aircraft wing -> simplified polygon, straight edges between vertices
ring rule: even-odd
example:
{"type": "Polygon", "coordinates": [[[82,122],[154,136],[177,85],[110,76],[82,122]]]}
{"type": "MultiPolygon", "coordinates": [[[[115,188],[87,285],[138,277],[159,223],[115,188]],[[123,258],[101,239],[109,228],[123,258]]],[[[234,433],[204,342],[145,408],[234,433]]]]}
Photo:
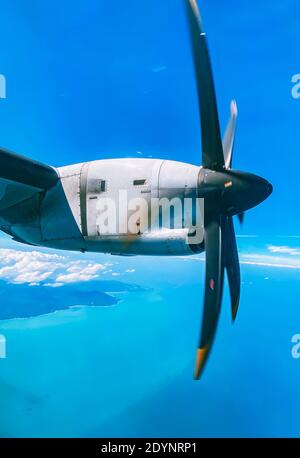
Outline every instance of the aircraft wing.
{"type": "Polygon", "coordinates": [[[54,168],[39,162],[32,160],[20,155],[11,152],[0,147],[0,211],[6,209],[31,197],[35,194],[49,189],[56,184],[59,178],[58,174],[54,168]]]}

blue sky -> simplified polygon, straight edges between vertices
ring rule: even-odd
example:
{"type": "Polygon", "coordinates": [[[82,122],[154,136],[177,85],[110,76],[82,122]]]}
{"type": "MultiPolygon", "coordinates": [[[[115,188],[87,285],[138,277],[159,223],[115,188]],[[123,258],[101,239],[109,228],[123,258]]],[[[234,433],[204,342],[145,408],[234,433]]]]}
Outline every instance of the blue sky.
{"type": "MultiPolygon", "coordinates": [[[[7,100],[0,100],[1,145],[57,166],[89,159],[134,156],[139,151],[145,156],[168,158],[199,164],[201,160],[198,113],[189,39],[182,0],[165,1],[153,0],[122,2],[77,1],[27,2],[17,1],[12,3],[4,0],[1,6],[3,21],[0,33],[0,72],[7,77],[7,100]]],[[[226,125],[230,99],[236,97],[239,108],[238,130],[234,162],[235,168],[255,172],[269,179],[274,184],[274,193],[269,201],[248,214],[244,231],[259,233],[298,234],[299,218],[295,209],[298,203],[298,169],[300,140],[297,134],[300,110],[300,102],[291,98],[291,76],[299,71],[297,0],[255,2],[227,2],[202,0],[201,5],[213,63],[222,127],[226,125]]]]}
{"type": "MultiPolygon", "coordinates": [[[[226,292],[217,341],[202,384],[192,385],[195,343],[198,337],[203,289],[203,258],[125,258],[34,250],[11,242],[5,236],[0,239],[0,290],[8,311],[14,288],[31,288],[34,299],[46,297],[40,288],[50,291],[74,288],[72,297],[98,287],[119,300],[117,306],[64,310],[65,296],[61,296],[56,313],[51,313],[58,294],[49,291],[49,302],[42,316],[1,321],[0,332],[7,336],[11,356],[0,362],[3,410],[0,419],[0,435],[127,435],[165,434],[170,436],[197,435],[298,435],[298,363],[290,358],[291,336],[296,333],[300,317],[295,297],[299,297],[300,260],[298,190],[300,100],[291,98],[292,76],[300,71],[298,1],[237,1],[202,0],[200,4],[212,58],[222,127],[226,126],[231,98],[236,98],[240,112],[233,167],[256,173],[268,179],[274,186],[274,194],[259,207],[248,212],[242,229],[236,224],[242,269],[242,297],[238,323],[230,328],[228,297],[226,292]],[[74,334],[87,344],[76,353],[73,346],[74,334]],[[88,405],[89,415],[75,422],[74,409],[81,412],[88,405]],[[161,405],[161,420],[156,425],[154,406],[161,405]],[[111,281],[118,281],[120,290],[111,292],[111,281]],[[78,390],[76,396],[70,388],[74,382],[78,390]],[[115,364],[116,357],[121,360],[119,369],[115,364]]],[[[153,157],[179,160],[201,165],[201,152],[198,109],[189,38],[182,0],[78,1],[1,1],[0,53],[0,74],[6,75],[7,99],[0,99],[0,145],[56,166],[109,157],[153,157]]],[[[28,303],[28,295],[22,290],[20,306],[28,303]]],[[[86,306],[91,302],[91,294],[87,295],[86,306]]]]}

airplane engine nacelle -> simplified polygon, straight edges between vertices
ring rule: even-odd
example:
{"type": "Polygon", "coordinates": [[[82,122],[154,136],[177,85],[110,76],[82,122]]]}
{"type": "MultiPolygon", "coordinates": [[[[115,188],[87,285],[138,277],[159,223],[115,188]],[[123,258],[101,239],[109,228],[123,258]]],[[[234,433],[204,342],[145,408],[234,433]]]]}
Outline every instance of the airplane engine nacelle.
{"type": "Polygon", "coordinates": [[[150,232],[140,235],[133,235],[121,237],[112,237],[108,236],[89,238],[88,245],[88,250],[97,252],[101,246],[101,251],[117,255],[140,255],[169,256],[176,256],[189,255],[199,253],[204,250],[204,243],[195,243],[194,235],[189,234],[189,229],[163,229],[158,231],[150,232]]]}
{"type": "Polygon", "coordinates": [[[187,211],[186,199],[191,201],[197,194],[199,167],[179,162],[140,158],[142,159],[119,159],[101,160],[68,166],[58,169],[60,179],[56,186],[49,190],[42,202],[40,214],[40,226],[44,245],[58,248],[124,254],[172,255],[191,254],[202,250],[202,238],[190,243],[189,234],[192,224],[192,207],[187,211]],[[184,221],[174,217],[175,208],[178,215],[184,214],[184,221]]]}

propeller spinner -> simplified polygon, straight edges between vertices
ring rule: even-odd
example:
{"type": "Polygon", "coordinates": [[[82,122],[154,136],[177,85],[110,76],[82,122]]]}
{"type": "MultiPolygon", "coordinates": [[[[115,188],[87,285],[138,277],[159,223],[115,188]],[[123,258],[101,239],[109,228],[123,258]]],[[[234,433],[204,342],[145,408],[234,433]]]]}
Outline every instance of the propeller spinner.
{"type": "Polygon", "coordinates": [[[211,349],[216,331],[221,305],[225,271],[227,272],[231,301],[232,319],[235,320],[239,306],[240,294],[240,267],[233,221],[233,216],[238,215],[240,222],[243,222],[245,211],[257,205],[267,198],[272,192],[272,186],[264,179],[252,174],[231,170],[235,136],[237,115],[237,106],[235,101],[231,102],[231,115],[224,138],[222,143],[214,83],[206,38],[203,28],[198,5],[196,0],[185,0],[191,37],[199,105],[202,143],[202,168],[199,181],[199,194],[206,189],[204,221],[204,238],[206,257],[206,266],[204,304],[201,335],[197,351],[195,374],[196,380],[200,377],[211,349]]]}

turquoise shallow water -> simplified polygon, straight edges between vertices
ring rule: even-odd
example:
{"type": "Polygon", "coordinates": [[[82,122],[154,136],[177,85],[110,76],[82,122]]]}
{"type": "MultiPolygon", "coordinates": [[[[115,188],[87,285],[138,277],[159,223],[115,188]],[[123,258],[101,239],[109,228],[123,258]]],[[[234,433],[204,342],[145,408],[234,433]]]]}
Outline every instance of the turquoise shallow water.
{"type": "Polygon", "coordinates": [[[298,394],[298,378],[300,374],[300,362],[291,357],[291,337],[300,331],[299,274],[297,270],[243,265],[243,288],[240,312],[236,324],[231,327],[228,297],[225,298],[216,342],[202,381],[196,382],[192,379],[195,347],[197,340],[201,312],[202,294],[203,262],[177,260],[149,260],[130,261],[140,267],[133,279],[144,288],[139,291],[111,293],[120,300],[118,304],[108,307],[76,307],[37,317],[0,321],[0,332],[7,337],[7,360],[0,360],[0,436],[26,437],[57,436],[85,437],[118,436],[271,436],[300,435],[300,427],[297,419],[300,402],[298,394]],[[168,278],[163,278],[161,271],[168,272],[168,278]]]}

